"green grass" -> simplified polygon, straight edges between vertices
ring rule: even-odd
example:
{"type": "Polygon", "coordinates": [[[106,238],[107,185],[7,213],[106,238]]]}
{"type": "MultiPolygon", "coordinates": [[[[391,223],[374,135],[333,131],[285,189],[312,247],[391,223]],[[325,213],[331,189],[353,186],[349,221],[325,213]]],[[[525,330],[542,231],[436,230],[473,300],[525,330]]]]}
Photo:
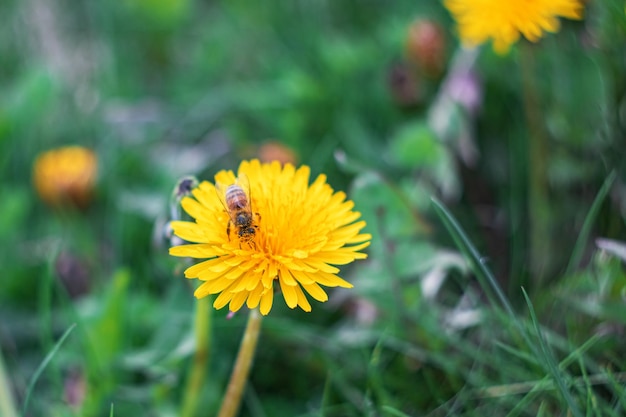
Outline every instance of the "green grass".
{"type": "Polygon", "coordinates": [[[333,189],[346,191],[373,236],[367,260],[342,267],[342,277],[354,284],[354,290],[331,290],[329,303],[314,303],[311,314],[287,308],[279,294],[263,325],[255,359],[240,411],[240,416],[618,416],[626,414],[626,363],[623,352],[626,321],[624,259],[594,246],[596,238],[626,241],[624,137],[626,15],[621,1],[590,2],[582,22],[563,20],[561,30],[532,45],[517,44],[506,57],[494,54],[488,44],[474,54],[460,48],[452,19],[440,2],[383,1],[225,2],[130,0],[123,2],[3,2],[0,6],[0,243],[0,415],[5,416],[215,416],[222,400],[247,318],[245,309],[231,318],[192,297],[196,283],[183,278],[188,261],[168,256],[167,221],[180,215],[170,194],[180,178],[189,175],[210,181],[220,169],[235,169],[241,160],[260,156],[270,140],[288,148],[315,174],[325,173],[333,189]],[[93,202],[86,208],[52,208],[41,201],[32,183],[33,160],[44,150],[75,143],[95,150],[100,164],[93,202]],[[441,74],[426,74],[406,57],[405,42],[409,28],[416,18],[430,18],[439,24],[446,42],[441,74]],[[480,108],[468,108],[449,100],[444,87],[467,67],[477,76],[480,108]],[[530,132],[542,132],[545,148],[529,148],[530,132]],[[537,96],[535,106],[529,106],[527,89],[537,96]],[[536,203],[538,185],[549,191],[536,203]]]}
{"type": "Polygon", "coordinates": [[[27,415],[27,410],[29,401],[35,387],[35,385],[41,376],[46,367],[53,359],[55,355],[59,350],[64,342],[70,334],[76,325],[72,324],[64,333],[61,337],[55,344],[50,352],[46,356],[35,372],[31,378],[26,390],[25,397],[23,402],[22,413],[23,416],[27,415]]]}

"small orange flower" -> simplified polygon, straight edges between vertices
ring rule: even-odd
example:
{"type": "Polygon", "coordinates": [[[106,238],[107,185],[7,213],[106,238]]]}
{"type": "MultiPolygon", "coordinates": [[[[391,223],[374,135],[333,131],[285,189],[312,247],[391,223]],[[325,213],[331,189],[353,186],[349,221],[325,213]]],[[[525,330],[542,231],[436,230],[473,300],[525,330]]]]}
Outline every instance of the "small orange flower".
{"type": "Polygon", "coordinates": [[[92,195],[96,180],[97,168],[97,157],[93,151],[79,146],[68,146],[41,153],[35,160],[33,168],[33,181],[36,189],[42,200],[53,206],[61,206],[65,204],[71,204],[81,207],[86,207],[91,200],[92,195]]]}
{"type": "Polygon", "coordinates": [[[289,163],[294,164],[297,162],[297,156],[293,150],[285,145],[279,142],[275,141],[270,141],[263,144],[259,149],[259,159],[263,162],[270,162],[277,161],[283,164],[289,163]]]}
{"type": "Polygon", "coordinates": [[[237,311],[245,304],[252,309],[258,307],[264,316],[271,310],[275,290],[278,285],[288,306],[292,308],[298,306],[306,312],[312,309],[304,292],[322,303],[329,298],[321,286],[349,288],[353,286],[338,276],[339,269],[332,265],[344,265],[367,256],[359,250],[368,246],[372,235],[359,233],[366,223],[358,220],[361,214],[352,210],[354,203],[346,199],[345,193],[333,191],[322,174],[309,186],[310,169],[306,165],[296,169],[292,164],[265,163],[254,160],[241,162],[237,179],[232,171],[221,171],[215,177],[217,183],[229,186],[246,177],[245,185],[241,182],[246,198],[236,189],[234,193],[242,207],[249,203],[251,211],[238,220],[246,227],[240,230],[233,223],[214,185],[205,181],[192,191],[193,197],[182,198],[182,207],[196,222],[173,221],[171,225],[175,234],[192,244],[172,247],[169,254],[176,256],[208,259],[192,266],[185,271],[186,278],[198,278],[202,283],[194,293],[199,299],[210,294],[219,294],[214,303],[216,310],[228,305],[231,311],[237,311]]]}

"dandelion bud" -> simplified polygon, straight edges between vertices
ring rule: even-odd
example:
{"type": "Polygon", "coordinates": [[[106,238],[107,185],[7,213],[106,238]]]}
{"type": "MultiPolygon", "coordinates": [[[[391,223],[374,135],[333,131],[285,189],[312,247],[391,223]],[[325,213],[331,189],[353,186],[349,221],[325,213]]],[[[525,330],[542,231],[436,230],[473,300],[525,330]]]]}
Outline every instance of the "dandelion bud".
{"type": "Polygon", "coordinates": [[[446,39],[442,28],[436,23],[432,21],[423,19],[418,19],[413,22],[408,30],[406,41],[406,53],[409,59],[425,74],[429,76],[436,77],[442,73],[445,67],[446,53],[446,39]]]}
{"type": "Polygon", "coordinates": [[[283,164],[290,163],[295,164],[297,161],[297,157],[294,151],[290,148],[279,142],[275,141],[271,141],[262,145],[259,150],[259,158],[261,162],[270,162],[277,161],[283,164]]]}

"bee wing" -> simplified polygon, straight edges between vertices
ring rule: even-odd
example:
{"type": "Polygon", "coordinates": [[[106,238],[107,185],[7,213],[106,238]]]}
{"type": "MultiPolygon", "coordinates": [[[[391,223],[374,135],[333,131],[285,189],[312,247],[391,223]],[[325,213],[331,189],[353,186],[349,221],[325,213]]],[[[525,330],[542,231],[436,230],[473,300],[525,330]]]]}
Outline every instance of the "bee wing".
{"type": "Polygon", "coordinates": [[[216,193],[220,201],[224,208],[224,209],[234,223],[235,220],[233,214],[228,208],[227,202],[226,199],[226,193],[231,184],[227,184],[217,181],[216,180],[215,187],[216,193]]]}
{"type": "Polygon", "coordinates": [[[248,202],[249,205],[250,203],[250,188],[249,179],[246,174],[242,173],[240,173],[237,178],[235,182],[235,184],[241,187],[246,195],[248,202]]]}
{"type": "Polygon", "coordinates": [[[247,175],[243,173],[240,173],[237,178],[235,184],[240,186],[244,192],[247,198],[248,205],[247,209],[251,212],[253,211],[252,209],[253,205],[252,202],[250,186],[249,179],[247,175]]]}

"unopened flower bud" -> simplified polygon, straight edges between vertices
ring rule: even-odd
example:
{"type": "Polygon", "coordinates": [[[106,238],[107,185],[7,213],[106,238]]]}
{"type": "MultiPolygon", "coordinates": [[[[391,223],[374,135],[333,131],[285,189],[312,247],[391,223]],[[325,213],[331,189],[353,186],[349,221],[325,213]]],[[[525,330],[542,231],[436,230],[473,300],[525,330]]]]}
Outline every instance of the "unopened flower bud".
{"type": "Polygon", "coordinates": [[[275,141],[270,141],[262,145],[259,149],[259,159],[263,162],[269,163],[274,161],[278,161],[282,164],[290,163],[293,164],[297,163],[297,157],[295,153],[292,149],[285,145],[279,142],[275,141]]]}
{"type": "Polygon", "coordinates": [[[430,20],[422,19],[417,19],[411,25],[408,30],[406,41],[406,53],[409,59],[425,74],[429,76],[436,77],[442,73],[445,67],[446,53],[446,40],[444,32],[440,25],[430,20]]]}

